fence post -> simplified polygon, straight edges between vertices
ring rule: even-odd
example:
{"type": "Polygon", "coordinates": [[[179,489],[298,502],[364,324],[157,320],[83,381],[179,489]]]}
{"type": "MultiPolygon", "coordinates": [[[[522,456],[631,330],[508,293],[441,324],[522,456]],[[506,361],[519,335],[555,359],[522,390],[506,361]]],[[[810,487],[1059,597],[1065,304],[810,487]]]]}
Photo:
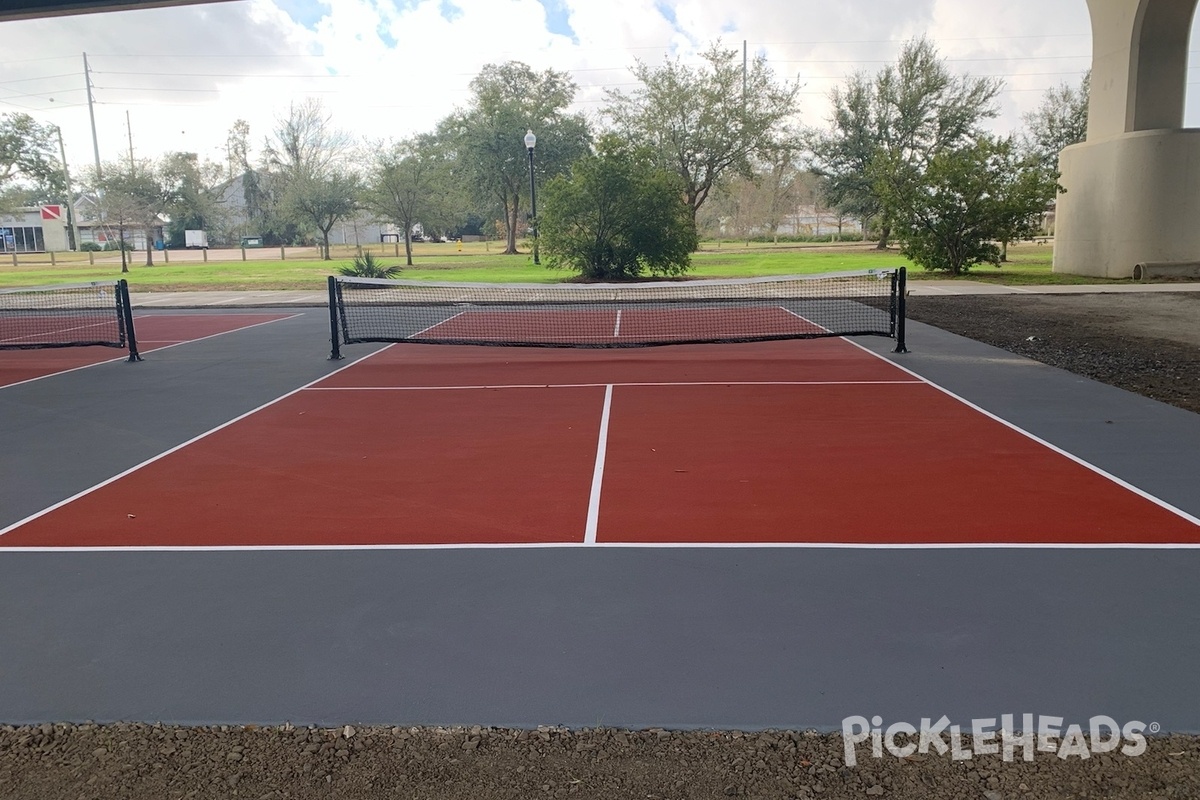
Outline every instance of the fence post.
{"type": "Polygon", "coordinates": [[[88,250],[89,265],[94,265],[94,260],[95,256],[94,251],[88,250]]]}
{"type": "Polygon", "coordinates": [[[242,262],[246,261],[246,248],[243,246],[241,249],[242,262]]]}
{"type": "Polygon", "coordinates": [[[170,264],[169,257],[169,251],[164,247],[163,251],[164,264],[170,264]]]}
{"type": "Polygon", "coordinates": [[[17,267],[18,265],[17,255],[15,251],[12,254],[12,263],[14,267],[17,267]]]}
{"type": "Polygon", "coordinates": [[[208,249],[206,246],[202,251],[202,262],[207,264],[208,260],[208,249]]]}
{"type": "Polygon", "coordinates": [[[281,260],[286,260],[285,247],[281,245],[280,249],[281,255],[281,260]]]}
{"type": "Polygon", "coordinates": [[[50,253],[50,258],[51,264],[52,266],[56,266],[56,259],[55,252],[50,250],[49,255],[50,253]]]}

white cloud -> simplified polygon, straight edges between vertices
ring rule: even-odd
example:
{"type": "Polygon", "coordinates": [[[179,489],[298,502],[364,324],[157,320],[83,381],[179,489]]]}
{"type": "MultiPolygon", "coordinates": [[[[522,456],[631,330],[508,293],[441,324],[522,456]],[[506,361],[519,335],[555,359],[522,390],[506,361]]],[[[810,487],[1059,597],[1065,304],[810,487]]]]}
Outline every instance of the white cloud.
{"type": "MultiPolygon", "coordinates": [[[[599,112],[605,88],[630,88],[634,58],[654,64],[668,56],[689,59],[719,36],[731,48],[748,41],[752,53],[764,55],[781,77],[802,82],[801,117],[806,124],[823,124],[828,112],[827,91],[856,69],[873,72],[895,57],[903,40],[927,32],[958,71],[1004,77],[1006,85],[997,131],[1017,129],[1022,113],[1036,107],[1047,87],[1076,82],[1089,63],[1091,47],[1086,5],[1076,0],[1047,3],[1036,0],[861,0],[839,3],[798,3],[793,0],[556,0],[552,8],[565,15],[575,38],[553,33],[541,0],[242,0],[234,2],[0,23],[0,111],[25,111],[62,127],[71,164],[77,170],[93,161],[80,53],[89,52],[96,92],[96,121],[102,159],[111,160],[128,154],[126,112],[132,125],[134,151],[147,157],[182,148],[221,160],[228,129],[238,117],[249,121],[256,147],[292,102],[316,96],[334,113],[340,126],[368,138],[400,137],[428,129],[469,99],[469,83],[484,64],[516,59],[535,68],[569,70],[580,87],[579,110],[599,112]]],[[[1189,103],[1189,121],[1200,120],[1200,102],[1189,103]]]]}

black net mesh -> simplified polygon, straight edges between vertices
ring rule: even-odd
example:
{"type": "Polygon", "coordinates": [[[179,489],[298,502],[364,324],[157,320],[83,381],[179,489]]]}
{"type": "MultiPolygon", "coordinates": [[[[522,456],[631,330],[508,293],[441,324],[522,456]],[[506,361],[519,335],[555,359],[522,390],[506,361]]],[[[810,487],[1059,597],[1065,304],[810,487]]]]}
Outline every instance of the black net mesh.
{"type": "Polygon", "coordinates": [[[126,348],[128,344],[125,318],[123,310],[124,294],[122,285],[118,282],[93,283],[0,290],[0,349],[30,349],[79,346],[102,346],[126,348]]]}
{"type": "Polygon", "coordinates": [[[331,280],[332,324],[341,343],[402,342],[483,345],[607,348],[696,343],[738,342],[854,335],[897,336],[899,270],[871,270],[813,276],[620,284],[451,284],[338,277],[331,280]]]}

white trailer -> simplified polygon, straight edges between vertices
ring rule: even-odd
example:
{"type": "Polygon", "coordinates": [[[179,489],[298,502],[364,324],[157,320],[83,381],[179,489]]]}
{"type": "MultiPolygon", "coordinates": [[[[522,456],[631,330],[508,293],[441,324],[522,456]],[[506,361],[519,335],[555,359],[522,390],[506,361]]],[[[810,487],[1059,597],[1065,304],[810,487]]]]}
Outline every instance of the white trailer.
{"type": "Polygon", "coordinates": [[[206,232],[201,230],[185,230],[185,246],[188,248],[199,248],[208,249],[208,241],[206,232]]]}

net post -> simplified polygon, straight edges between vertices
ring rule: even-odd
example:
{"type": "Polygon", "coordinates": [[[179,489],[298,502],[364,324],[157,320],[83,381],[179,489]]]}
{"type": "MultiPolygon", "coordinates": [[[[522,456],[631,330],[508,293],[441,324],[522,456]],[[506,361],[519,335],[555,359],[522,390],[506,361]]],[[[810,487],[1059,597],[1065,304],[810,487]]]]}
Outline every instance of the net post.
{"type": "Polygon", "coordinates": [[[905,338],[906,300],[906,267],[900,267],[895,277],[896,295],[896,319],[895,326],[896,346],[893,352],[900,353],[908,353],[905,338]]]}
{"type": "Polygon", "coordinates": [[[138,349],[127,280],[121,279],[118,283],[118,304],[123,326],[125,327],[129,355],[128,362],[138,362],[142,360],[138,349]]]}
{"type": "Polygon", "coordinates": [[[336,277],[331,275],[327,278],[330,320],[331,348],[330,360],[339,360],[343,358],[340,350],[337,293],[336,277]]]}

